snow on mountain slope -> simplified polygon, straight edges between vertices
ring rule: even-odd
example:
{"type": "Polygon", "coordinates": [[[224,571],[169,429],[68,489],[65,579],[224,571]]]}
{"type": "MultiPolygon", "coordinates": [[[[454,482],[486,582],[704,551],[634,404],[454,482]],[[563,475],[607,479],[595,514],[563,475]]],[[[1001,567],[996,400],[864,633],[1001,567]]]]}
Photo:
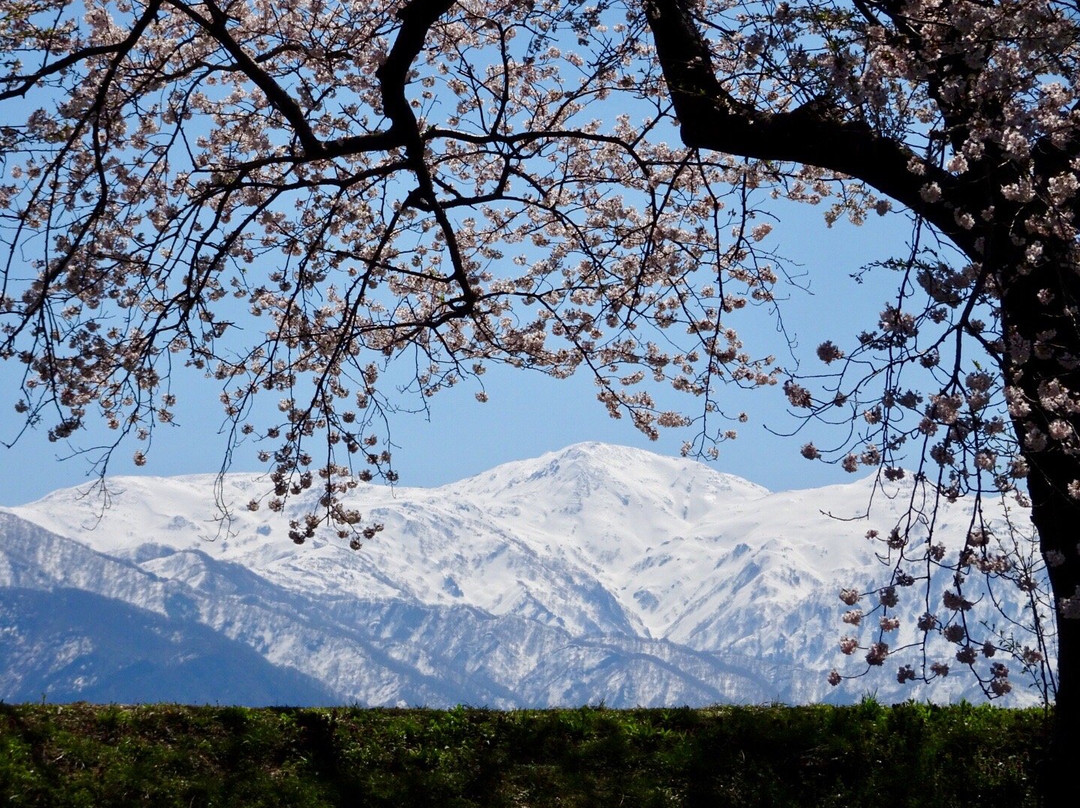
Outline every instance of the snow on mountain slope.
{"type": "MultiPolygon", "coordinates": [[[[838,660],[840,586],[864,587],[884,575],[863,535],[870,526],[887,532],[905,505],[903,485],[886,497],[867,480],[818,490],[775,493],[692,461],[661,457],[641,450],[591,443],[511,464],[435,490],[359,486],[349,502],[386,530],[357,553],[321,537],[297,548],[287,537],[287,517],[307,512],[313,493],[289,500],[285,515],[245,509],[247,501],[264,495],[268,483],[251,475],[229,474],[221,482],[220,498],[231,506],[231,522],[222,523],[214,505],[215,475],[110,478],[106,509],[100,498],[65,489],[14,510],[0,524],[0,584],[38,589],[70,586],[169,616],[165,598],[185,597],[187,618],[253,650],[274,667],[308,674],[342,702],[519,705],[570,704],[602,700],[611,705],[851,699],[864,693],[868,683],[829,688],[823,676],[838,660]],[[71,540],[57,557],[10,538],[28,525],[71,540]],[[91,573],[72,545],[114,565],[91,573]],[[858,519],[873,501],[872,519],[858,519]]],[[[925,695],[883,674],[868,685],[891,697],[978,697],[960,677],[925,695]]]]}

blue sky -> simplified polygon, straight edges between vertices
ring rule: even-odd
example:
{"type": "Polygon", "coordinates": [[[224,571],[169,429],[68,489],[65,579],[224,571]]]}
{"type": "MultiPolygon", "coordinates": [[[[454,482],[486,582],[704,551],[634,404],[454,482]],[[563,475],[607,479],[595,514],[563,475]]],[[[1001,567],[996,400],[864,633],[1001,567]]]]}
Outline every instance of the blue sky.
{"type": "MultiPolygon", "coordinates": [[[[405,486],[434,486],[457,480],[507,461],[535,456],[576,442],[592,440],[638,446],[666,455],[677,455],[688,434],[666,429],[656,443],[646,439],[626,420],[611,420],[597,400],[589,377],[558,381],[527,372],[506,369],[490,371],[484,378],[490,400],[484,405],[475,400],[476,387],[466,384],[433,397],[429,416],[401,414],[390,422],[396,468],[405,486]]],[[[791,261],[808,291],[792,287],[782,309],[785,325],[799,340],[797,355],[806,363],[814,363],[814,349],[824,338],[848,346],[859,331],[874,327],[881,302],[895,293],[896,275],[881,272],[870,283],[856,284],[848,277],[869,261],[904,255],[908,226],[903,216],[874,217],[860,228],[844,223],[826,229],[820,209],[788,205],[768,244],[791,261]]],[[[801,459],[798,448],[811,437],[829,443],[829,433],[820,429],[791,438],[774,436],[765,427],[784,433],[797,427],[779,387],[753,391],[725,390],[720,397],[727,412],[748,411],[750,422],[739,427],[740,439],[723,444],[714,468],[748,478],[775,491],[850,480],[840,469],[801,459]]],[[[136,444],[122,446],[109,465],[109,473],[166,475],[218,471],[225,447],[217,387],[211,382],[185,378],[177,391],[184,405],[178,410],[178,427],[157,430],[146,467],[136,468],[131,460],[136,444]]],[[[15,505],[34,500],[57,488],[87,483],[88,462],[82,457],[61,458],[72,453],[71,445],[48,443],[43,430],[25,435],[12,450],[0,449],[0,505],[15,505]]],[[[744,339],[750,349],[770,345],[787,364],[774,324],[763,312],[743,311],[744,339]]],[[[0,437],[6,442],[16,433],[19,417],[13,410],[16,366],[0,366],[0,437]]],[[[241,447],[234,455],[233,471],[261,470],[253,448],[241,447]]],[[[80,445],[93,445],[93,433],[76,434],[80,445]]]]}

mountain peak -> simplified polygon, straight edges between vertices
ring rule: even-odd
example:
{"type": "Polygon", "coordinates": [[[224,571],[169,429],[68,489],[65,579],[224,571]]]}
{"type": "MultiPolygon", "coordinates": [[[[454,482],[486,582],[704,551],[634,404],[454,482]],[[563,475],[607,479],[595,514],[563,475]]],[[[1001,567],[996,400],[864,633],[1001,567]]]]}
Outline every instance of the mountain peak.
{"type": "Polygon", "coordinates": [[[506,463],[450,486],[472,490],[481,488],[490,494],[498,492],[509,496],[526,495],[530,493],[543,494],[549,485],[568,486],[581,492],[606,487],[618,489],[631,496],[638,494],[648,497],[667,489],[699,490],[703,492],[729,491],[743,497],[761,497],[769,494],[768,489],[736,476],[720,472],[694,459],[665,456],[637,448],[599,442],[580,442],[535,458],[506,463]]]}

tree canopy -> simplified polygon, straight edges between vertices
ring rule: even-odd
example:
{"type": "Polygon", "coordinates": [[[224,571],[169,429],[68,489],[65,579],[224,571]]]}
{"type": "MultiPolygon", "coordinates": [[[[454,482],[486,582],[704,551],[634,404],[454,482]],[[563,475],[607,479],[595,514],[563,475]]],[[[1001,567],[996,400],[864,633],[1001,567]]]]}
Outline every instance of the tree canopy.
{"type": "MultiPolygon", "coordinates": [[[[390,363],[410,367],[411,393],[425,398],[498,362],[562,377],[590,373],[603,406],[651,436],[668,426],[696,426],[686,452],[708,451],[742,416],[724,411],[724,385],[781,386],[795,412],[848,425],[832,449],[803,444],[803,456],[918,478],[911,520],[877,535],[894,573],[875,597],[884,622],[896,591],[945,568],[953,575],[946,591],[928,597],[923,633],[953,630],[958,661],[973,668],[991,693],[1007,691],[1008,671],[977,638],[964,588],[968,575],[986,573],[1031,591],[1045,562],[1058,616],[1058,711],[1073,711],[1080,656],[1080,553],[1072,526],[1080,515],[1080,278],[1077,251],[1079,10],[1059,0],[874,0],[789,2],[718,0],[303,0],[96,2],[5,0],[0,5],[0,244],[0,355],[26,366],[16,410],[61,440],[95,417],[138,443],[172,417],[171,367],[180,361],[219,379],[233,444],[248,435],[272,470],[275,509],[292,489],[323,488],[328,518],[374,533],[338,501],[355,473],[389,473],[378,426],[397,393],[383,382],[390,363]],[[892,260],[865,272],[895,272],[896,290],[869,330],[823,343],[812,371],[756,354],[739,339],[741,318],[772,313],[783,274],[770,250],[768,202],[775,197],[822,206],[825,222],[898,212],[912,220],[911,239],[892,260]],[[1031,506],[1040,553],[1013,552],[983,514],[982,502],[1004,492],[1031,506]],[[973,501],[967,543],[947,557],[932,536],[934,502],[963,496],[973,501]],[[269,424],[249,417],[257,393],[279,397],[279,418],[269,424]],[[685,408],[664,410],[651,392],[661,383],[687,394],[685,408]]],[[[881,665],[890,652],[884,639],[865,650],[868,665],[881,665]]],[[[899,676],[941,676],[924,654],[919,670],[901,666],[899,676]]],[[[298,542],[314,532],[320,517],[293,526],[298,542]]]]}

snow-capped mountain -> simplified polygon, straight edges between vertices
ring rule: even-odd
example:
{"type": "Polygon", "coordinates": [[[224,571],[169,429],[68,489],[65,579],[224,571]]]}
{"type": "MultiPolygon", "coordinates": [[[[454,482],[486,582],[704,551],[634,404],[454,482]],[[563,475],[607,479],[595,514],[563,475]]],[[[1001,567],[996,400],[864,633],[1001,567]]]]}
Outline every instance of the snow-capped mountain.
{"type": "MultiPolygon", "coordinates": [[[[174,700],[194,703],[545,706],[604,702],[610,706],[853,700],[872,690],[880,699],[981,697],[970,678],[957,675],[926,691],[895,683],[895,666],[832,689],[824,675],[847,660],[838,653],[842,585],[866,589],[887,575],[864,536],[868,527],[891,528],[907,500],[873,488],[873,481],[779,494],[697,463],[604,444],[581,444],[535,459],[512,463],[435,490],[359,486],[350,503],[386,530],[356,553],[336,539],[317,538],[298,548],[287,538],[288,520],[314,507],[306,494],[288,501],[285,513],[246,510],[247,501],[264,496],[269,484],[253,475],[110,478],[107,499],[68,489],[22,507],[0,510],[0,699],[174,700]],[[215,483],[219,499],[234,506],[226,524],[215,507],[215,483]]],[[[965,535],[960,508],[943,516],[939,535],[965,535]]]]}

